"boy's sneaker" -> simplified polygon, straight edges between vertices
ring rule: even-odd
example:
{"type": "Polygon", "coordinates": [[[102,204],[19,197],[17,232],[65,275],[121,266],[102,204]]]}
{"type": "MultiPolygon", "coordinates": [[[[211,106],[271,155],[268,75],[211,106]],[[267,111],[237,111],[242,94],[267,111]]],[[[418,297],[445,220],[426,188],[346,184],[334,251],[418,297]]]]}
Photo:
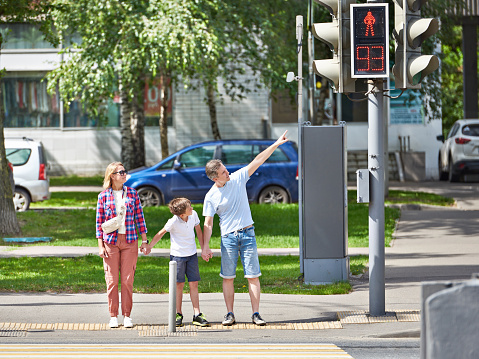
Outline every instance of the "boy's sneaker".
{"type": "Polygon", "coordinates": [[[179,313],[177,313],[176,316],[176,327],[182,327],[184,325],[182,321],[183,321],[183,315],[179,313]]]}
{"type": "Polygon", "coordinates": [[[252,316],[252,321],[255,325],[262,326],[266,325],[266,321],[263,320],[258,312],[255,312],[252,316]]]}
{"type": "Polygon", "coordinates": [[[233,313],[231,312],[230,312],[225,315],[225,319],[223,320],[222,325],[226,326],[230,326],[234,324],[235,324],[235,317],[233,313]]]}
{"type": "Polygon", "coordinates": [[[203,313],[199,313],[198,315],[194,316],[193,315],[193,319],[192,324],[195,325],[203,327],[210,326],[210,324],[206,319],[203,313]]]}
{"type": "Polygon", "coordinates": [[[119,326],[117,317],[111,317],[109,323],[109,327],[112,328],[118,328],[118,326],[119,326]]]}

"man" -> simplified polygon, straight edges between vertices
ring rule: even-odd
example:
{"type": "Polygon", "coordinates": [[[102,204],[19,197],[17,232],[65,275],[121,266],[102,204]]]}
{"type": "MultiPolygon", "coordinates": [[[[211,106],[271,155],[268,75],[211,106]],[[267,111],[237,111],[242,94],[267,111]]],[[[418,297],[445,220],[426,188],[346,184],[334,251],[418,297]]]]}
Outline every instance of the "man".
{"type": "Polygon", "coordinates": [[[248,281],[249,293],[253,312],[252,320],[255,325],[265,325],[266,323],[259,314],[260,290],[259,276],[261,275],[253,223],[245,184],[254,173],[272,154],[278,147],[288,141],[286,137],[287,130],[277,141],[255,157],[251,163],[231,175],[220,160],[212,160],[207,163],[205,169],[207,176],[215,183],[206,195],[204,201],[203,216],[205,216],[204,229],[204,241],[202,249],[202,256],[207,262],[212,256],[212,252],[209,246],[213,225],[213,218],[216,213],[220,217],[221,241],[221,271],[220,275],[223,279],[223,291],[226,307],[228,312],[222,324],[227,326],[235,324],[235,318],[233,310],[234,298],[234,281],[238,256],[240,254],[244,269],[244,274],[248,281]]]}

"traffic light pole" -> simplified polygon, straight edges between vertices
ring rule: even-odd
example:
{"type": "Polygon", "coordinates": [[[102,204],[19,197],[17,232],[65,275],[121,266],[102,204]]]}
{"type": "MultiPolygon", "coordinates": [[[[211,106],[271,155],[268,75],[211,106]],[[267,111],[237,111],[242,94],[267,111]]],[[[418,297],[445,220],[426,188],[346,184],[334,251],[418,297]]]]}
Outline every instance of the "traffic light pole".
{"type": "Polygon", "coordinates": [[[386,162],[384,156],[384,129],[383,92],[383,79],[375,79],[376,92],[372,84],[369,85],[368,106],[368,165],[370,176],[369,228],[369,312],[371,316],[385,316],[385,237],[384,224],[385,220],[384,207],[384,196],[385,168],[386,162]]]}
{"type": "Polygon", "coordinates": [[[298,96],[297,100],[298,112],[298,186],[299,228],[299,241],[300,273],[304,273],[304,268],[303,237],[303,205],[302,201],[303,191],[303,181],[302,150],[302,132],[303,126],[302,79],[302,47],[303,25],[303,16],[297,14],[296,19],[296,36],[297,42],[298,64],[298,71],[297,75],[298,87],[298,96]]]}

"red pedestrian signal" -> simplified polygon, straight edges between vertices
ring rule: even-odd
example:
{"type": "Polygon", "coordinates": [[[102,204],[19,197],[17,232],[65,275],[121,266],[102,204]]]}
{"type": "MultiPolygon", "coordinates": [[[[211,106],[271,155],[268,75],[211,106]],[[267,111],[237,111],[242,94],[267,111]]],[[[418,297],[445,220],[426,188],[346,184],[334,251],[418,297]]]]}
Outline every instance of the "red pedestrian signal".
{"type": "Polygon", "coordinates": [[[388,3],[374,4],[351,4],[351,46],[352,50],[351,65],[353,78],[384,78],[389,76],[389,65],[388,36],[389,32],[388,25],[388,3]]]}

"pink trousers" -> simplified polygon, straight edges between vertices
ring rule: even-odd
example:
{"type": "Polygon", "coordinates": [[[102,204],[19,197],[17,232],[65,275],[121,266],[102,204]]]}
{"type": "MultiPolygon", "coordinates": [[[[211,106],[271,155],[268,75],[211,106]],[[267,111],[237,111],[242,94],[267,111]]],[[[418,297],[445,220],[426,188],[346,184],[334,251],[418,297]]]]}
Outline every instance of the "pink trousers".
{"type": "Polygon", "coordinates": [[[122,312],[123,316],[130,316],[133,304],[132,301],[134,277],[135,273],[138,256],[138,242],[126,243],[126,235],[119,234],[117,244],[109,244],[105,242],[105,247],[109,257],[103,259],[108,300],[110,316],[114,317],[118,316],[119,306],[119,295],[118,291],[119,279],[121,275],[121,296],[122,312]]]}

